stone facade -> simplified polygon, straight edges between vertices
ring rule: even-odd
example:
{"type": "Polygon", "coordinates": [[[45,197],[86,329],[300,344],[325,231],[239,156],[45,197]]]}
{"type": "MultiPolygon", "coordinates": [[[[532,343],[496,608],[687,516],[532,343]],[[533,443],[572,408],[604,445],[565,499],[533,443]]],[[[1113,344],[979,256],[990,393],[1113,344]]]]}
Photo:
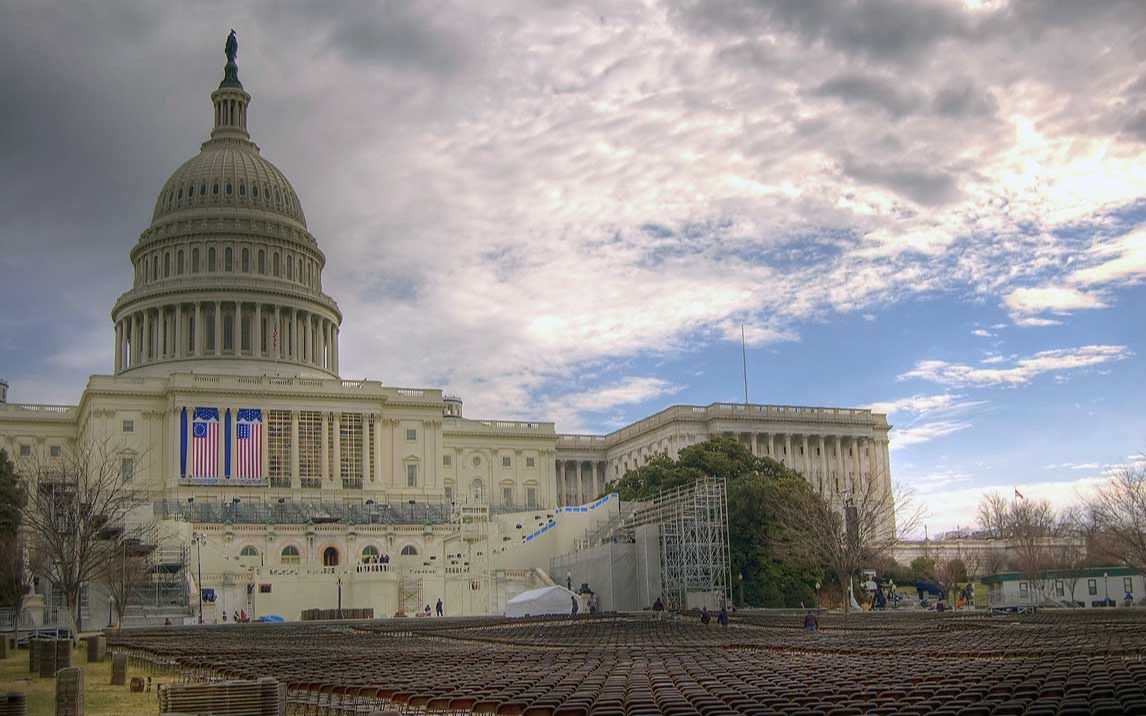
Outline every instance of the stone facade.
{"type": "MultiPolygon", "coordinates": [[[[130,252],[135,282],[113,307],[111,375],[92,375],[76,406],[0,403],[0,444],[16,461],[49,460],[87,441],[108,440],[116,446],[122,478],[163,518],[164,535],[198,563],[188,582],[192,596],[208,588],[254,610],[256,596],[267,609],[294,619],[303,608],[334,607],[335,593],[383,615],[442,597],[450,613],[483,613],[517,590],[549,580],[540,569],[616,508],[616,500],[593,509],[559,510],[595,501],[611,482],[660,451],[675,456],[681,448],[715,435],[733,435],[758,455],[768,455],[804,472],[820,492],[841,494],[855,478],[888,481],[886,418],[865,410],[749,405],[674,406],[608,435],[558,435],[553,423],[465,418],[461,401],[430,388],[405,388],[339,377],[340,309],[322,287],[323,254],[307,226],[299,198],[284,175],[261,155],[246,129],[250,97],[235,75],[212,94],[215,126],[198,154],[176,170],[159,193],[150,225],[130,252]],[[493,513],[480,535],[454,519],[463,505],[493,513]]],[[[216,604],[213,621],[232,611],[216,604]]]]}

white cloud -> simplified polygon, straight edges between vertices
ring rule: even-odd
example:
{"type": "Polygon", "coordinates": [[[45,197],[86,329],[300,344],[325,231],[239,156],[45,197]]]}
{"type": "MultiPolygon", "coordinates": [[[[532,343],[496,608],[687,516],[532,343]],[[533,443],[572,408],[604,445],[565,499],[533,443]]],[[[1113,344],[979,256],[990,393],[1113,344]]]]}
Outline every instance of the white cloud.
{"type": "Polygon", "coordinates": [[[1146,229],[1139,229],[1108,242],[1095,245],[1089,254],[1103,261],[1088,268],[1073,271],[1068,279],[1080,285],[1088,286],[1138,282],[1146,278],[1146,229]]]}
{"type": "Polygon", "coordinates": [[[941,421],[926,422],[905,429],[895,428],[891,431],[889,449],[897,450],[936,439],[957,432],[973,427],[973,422],[962,420],[939,420],[941,421]]]}
{"type": "Polygon", "coordinates": [[[995,334],[985,329],[976,329],[971,331],[971,334],[978,337],[994,337],[995,334]]]}
{"type": "Polygon", "coordinates": [[[1044,373],[1060,373],[1125,359],[1134,354],[1125,346],[1115,345],[1089,345],[1076,348],[1041,351],[1032,356],[1015,360],[1013,366],[1006,368],[986,367],[935,360],[919,361],[913,369],[899,376],[899,380],[917,378],[947,385],[957,386],[970,385],[983,386],[1024,384],[1044,373]]]}
{"type": "Polygon", "coordinates": [[[1066,313],[1076,310],[1108,308],[1108,305],[1098,296],[1068,287],[1045,286],[1036,288],[1017,288],[1008,293],[1004,299],[1004,305],[1016,316],[1021,317],[1031,314],[1046,312],[1066,313]]]}
{"type": "Polygon", "coordinates": [[[901,413],[921,414],[950,409],[960,405],[959,401],[962,396],[951,394],[925,395],[919,394],[891,401],[879,402],[870,404],[866,407],[874,412],[890,415],[901,413]]]}
{"type": "Polygon", "coordinates": [[[583,429],[582,417],[584,413],[600,413],[619,406],[636,404],[676,393],[683,387],[655,377],[628,377],[618,382],[589,390],[558,395],[546,401],[547,413],[558,421],[558,429],[563,432],[576,432],[583,429]]]}

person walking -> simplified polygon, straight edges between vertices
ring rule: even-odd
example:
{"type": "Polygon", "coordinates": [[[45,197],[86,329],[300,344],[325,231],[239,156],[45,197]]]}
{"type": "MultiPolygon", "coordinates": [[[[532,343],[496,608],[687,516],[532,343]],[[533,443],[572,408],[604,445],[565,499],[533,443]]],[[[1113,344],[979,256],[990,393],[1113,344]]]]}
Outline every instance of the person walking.
{"type": "Polygon", "coordinates": [[[657,619],[663,618],[664,606],[659,596],[654,603],[652,607],[657,619]]]}
{"type": "Polygon", "coordinates": [[[579,609],[578,601],[576,596],[571,596],[571,616],[577,616],[579,609]]]}
{"type": "Polygon", "coordinates": [[[438,598],[436,605],[436,613],[438,617],[444,617],[444,607],[441,598],[438,598]]]}
{"type": "Polygon", "coordinates": [[[808,610],[805,615],[804,620],[804,630],[810,633],[816,633],[818,630],[818,620],[815,614],[810,610],[808,610]]]}
{"type": "Polygon", "coordinates": [[[706,625],[710,624],[711,618],[709,611],[707,610],[707,606],[704,606],[701,613],[700,620],[702,624],[706,625]]]}
{"type": "Polygon", "coordinates": [[[729,617],[727,608],[723,605],[718,615],[718,624],[723,627],[727,627],[729,622],[729,617]]]}

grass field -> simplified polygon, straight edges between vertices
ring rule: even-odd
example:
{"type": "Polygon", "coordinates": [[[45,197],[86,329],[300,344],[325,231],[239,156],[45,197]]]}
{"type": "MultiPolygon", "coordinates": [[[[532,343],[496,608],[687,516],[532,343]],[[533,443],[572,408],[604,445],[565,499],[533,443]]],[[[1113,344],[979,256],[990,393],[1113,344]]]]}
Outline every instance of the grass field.
{"type": "MultiPolygon", "coordinates": [[[[159,713],[156,692],[156,684],[172,680],[172,676],[153,677],[151,693],[130,693],[128,686],[110,686],[111,657],[102,663],[87,664],[84,649],[73,649],[72,664],[85,670],[85,713],[89,716],[114,716],[155,715],[159,713]]],[[[28,650],[21,650],[0,661],[0,692],[20,691],[28,695],[28,716],[55,716],[55,679],[41,678],[28,673],[28,650]]],[[[134,672],[129,669],[128,677],[147,674],[134,672]]]]}

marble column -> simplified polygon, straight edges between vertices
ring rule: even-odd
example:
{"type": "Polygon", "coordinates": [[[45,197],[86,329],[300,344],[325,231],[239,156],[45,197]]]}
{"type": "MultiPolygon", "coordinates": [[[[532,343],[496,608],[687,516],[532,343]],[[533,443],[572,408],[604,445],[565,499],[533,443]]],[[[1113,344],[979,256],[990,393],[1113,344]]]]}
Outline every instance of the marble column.
{"type": "Polygon", "coordinates": [[[341,438],[340,434],[341,428],[341,415],[338,411],[333,414],[333,471],[332,480],[341,480],[342,475],[341,470],[341,438]]]}
{"type": "Polygon", "coordinates": [[[301,488],[299,450],[299,410],[291,410],[291,416],[290,437],[291,441],[290,448],[290,484],[292,488],[297,489],[301,488]]]}
{"type": "Polygon", "coordinates": [[[251,333],[252,333],[252,352],[255,357],[261,357],[263,348],[262,343],[262,303],[256,303],[255,306],[254,320],[251,333]]]}
{"type": "Polygon", "coordinates": [[[792,457],[791,438],[791,433],[784,433],[784,462],[785,466],[792,468],[795,464],[792,457]]]}
{"type": "Polygon", "coordinates": [[[184,353],[183,345],[185,333],[184,333],[182,305],[177,303],[174,308],[174,319],[175,327],[174,334],[175,348],[173,356],[177,359],[183,357],[184,353]]]}
{"type": "Polygon", "coordinates": [[[770,432],[767,436],[768,456],[774,460],[775,460],[775,453],[774,434],[770,432]]]}
{"type": "Polygon", "coordinates": [[[121,360],[123,351],[122,346],[122,322],[117,321],[114,328],[115,350],[114,369],[117,373],[122,369],[121,360]]]}
{"type": "Polygon", "coordinates": [[[214,303],[214,347],[213,354],[220,357],[222,353],[223,338],[222,305],[221,300],[214,303]]]}
{"type": "Polygon", "coordinates": [[[194,316],[192,330],[193,339],[192,344],[193,347],[192,352],[194,356],[199,357],[203,355],[205,344],[205,332],[202,320],[202,303],[197,301],[194,305],[194,316]]]}
{"type": "Polygon", "coordinates": [[[830,480],[828,472],[828,466],[825,441],[823,434],[817,436],[820,471],[819,485],[821,494],[830,491],[830,480]]]}
{"type": "Polygon", "coordinates": [[[814,484],[815,477],[811,468],[812,462],[809,452],[808,434],[801,434],[802,461],[802,470],[806,478],[809,482],[814,484]]]}

